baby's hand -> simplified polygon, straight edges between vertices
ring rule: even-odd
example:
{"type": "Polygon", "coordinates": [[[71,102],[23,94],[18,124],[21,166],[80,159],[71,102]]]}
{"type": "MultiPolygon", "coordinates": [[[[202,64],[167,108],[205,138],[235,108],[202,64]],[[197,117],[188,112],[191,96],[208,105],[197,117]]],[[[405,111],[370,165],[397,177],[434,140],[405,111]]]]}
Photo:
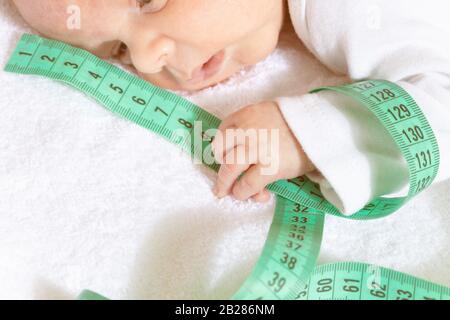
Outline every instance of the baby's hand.
{"type": "Polygon", "coordinates": [[[289,128],[275,102],[266,102],[248,106],[231,115],[223,121],[212,144],[212,148],[216,161],[221,165],[218,175],[218,179],[213,191],[219,199],[231,193],[237,200],[244,200],[251,198],[259,202],[267,202],[270,198],[270,194],[265,188],[268,184],[281,179],[289,179],[301,176],[314,170],[315,168],[304,152],[301,146],[289,128]]]}

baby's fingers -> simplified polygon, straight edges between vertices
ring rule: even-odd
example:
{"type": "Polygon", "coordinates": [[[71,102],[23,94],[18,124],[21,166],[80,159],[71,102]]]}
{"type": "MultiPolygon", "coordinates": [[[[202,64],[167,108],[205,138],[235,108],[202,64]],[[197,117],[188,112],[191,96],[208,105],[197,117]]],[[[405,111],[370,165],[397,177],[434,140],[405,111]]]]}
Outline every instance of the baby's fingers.
{"type": "Polygon", "coordinates": [[[257,195],[252,196],[252,199],[257,202],[264,203],[269,201],[270,199],[270,192],[268,190],[264,189],[263,190],[256,194],[257,195]]]}
{"type": "Polygon", "coordinates": [[[224,197],[230,193],[233,185],[237,179],[243,172],[249,168],[250,164],[228,164],[224,163],[226,164],[222,164],[219,170],[216,184],[214,190],[215,195],[220,198],[224,197]]]}
{"type": "Polygon", "coordinates": [[[221,198],[229,194],[233,185],[240,175],[249,168],[251,164],[256,162],[256,153],[242,145],[238,145],[227,153],[224,158],[224,161],[220,168],[218,173],[218,177],[214,192],[219,198],[221,198]]]}
{"type": "Polygon", "coordinates": [[[259,164],[250,167],[245,173],[235,184],[232,189],[232,193],[235,198],[239,200],[245,200],[257,194],[262,190],[269,184],[277,180],[275,175],[265,175],[261,174],[261,170],[264,168],[259,164]]]}
{"type": "Polygon", "coordinates": [[[224,159],[227,153],[235,147],[241,143],[233,137],[231,139],[227,139],[227,130],[235,130],[236,128],[234,125],[234,117],[229,117],[222,122],[217,130],[217,133],[211,145],[214,156],[217,162],[220,164],[224,163],[226,161],[224,159]]]}

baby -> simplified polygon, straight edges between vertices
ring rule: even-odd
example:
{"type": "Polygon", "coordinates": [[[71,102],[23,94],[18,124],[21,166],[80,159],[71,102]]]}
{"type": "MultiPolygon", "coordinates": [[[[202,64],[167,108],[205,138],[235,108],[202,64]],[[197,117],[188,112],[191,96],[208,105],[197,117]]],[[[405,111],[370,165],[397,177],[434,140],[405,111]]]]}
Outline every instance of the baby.
{"type": "MultiPolygon", "coordinates": [[[[348,75],[352,80],[383,79],[395,82],[406,90],[422,108],[437,138],[441,156],[441,165],[436,182],[450,177],[450,25],[448,0],[151,0],[13,0],[24,19],[46,37],[57,39],[88,50],[103,58],[116,57],[134,66],[141,77],[154,84],[168,89],[194,91],[214,85],[226,79],[244,67],[253,65],[267,57],[277,46],[279,35],[284,23],[292,22],[299,39],[319,60],[334,72],[348,75]],[[79,22],[70,24],[71,15],[79,13],[79,22]]],[[[334,92],[321,92],[299,96],[283,97],[243,108],[222,121],[220,131],[243,129],[276,129],[279,133],[279,149],[270,154],[269,161],[277,161],[278,169],[275,174],[264,175],[261,169],[271,164],[260,159],[258,150],[270,150],[271,141],[261,140],[249,148],[237,141],[213,142],[214,156],[222,163],[214,191],[219,198],[231,194],[240,201],[250,198],[264,203],[270,197],[265,187],[273,181],[306,175],[318,184],[325,198],[345,214],[355,213],[376,196],[404,192],[408,185],[408,172],[406,164],[392,139],[374,116],[356,101],[334,92]],[[245,164],[226,161],[237,149],[247,154],[245,164]]]]}

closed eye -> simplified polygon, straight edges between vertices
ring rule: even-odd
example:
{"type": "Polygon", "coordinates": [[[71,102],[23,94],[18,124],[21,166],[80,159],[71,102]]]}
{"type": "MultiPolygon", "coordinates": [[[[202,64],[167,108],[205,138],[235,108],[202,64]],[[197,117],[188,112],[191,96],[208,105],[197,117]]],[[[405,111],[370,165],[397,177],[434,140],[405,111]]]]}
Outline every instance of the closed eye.
{"type": "Polygon", "coordinates": [[[138,9],[139,9],[140,13],[154,13],[158,12],[162,10],[166,7],[168,0],[135,0],[135,4],[138,9]]]}

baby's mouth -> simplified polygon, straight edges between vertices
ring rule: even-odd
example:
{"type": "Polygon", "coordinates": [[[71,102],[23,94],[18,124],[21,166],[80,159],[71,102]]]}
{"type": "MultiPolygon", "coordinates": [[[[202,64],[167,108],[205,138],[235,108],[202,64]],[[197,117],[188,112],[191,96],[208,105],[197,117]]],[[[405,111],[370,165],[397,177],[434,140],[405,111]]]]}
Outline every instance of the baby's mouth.
{"type": "Polygon", "coordinates": [[[216,54],[211,57],[208,61],[201,66],[197,67],[193,72],[190,79],[186,82],[195,83],[203,81],[208,79],[212,77],[217,74],[220,70],[222,66],[225,59],[225,49],[216,54]]]}

